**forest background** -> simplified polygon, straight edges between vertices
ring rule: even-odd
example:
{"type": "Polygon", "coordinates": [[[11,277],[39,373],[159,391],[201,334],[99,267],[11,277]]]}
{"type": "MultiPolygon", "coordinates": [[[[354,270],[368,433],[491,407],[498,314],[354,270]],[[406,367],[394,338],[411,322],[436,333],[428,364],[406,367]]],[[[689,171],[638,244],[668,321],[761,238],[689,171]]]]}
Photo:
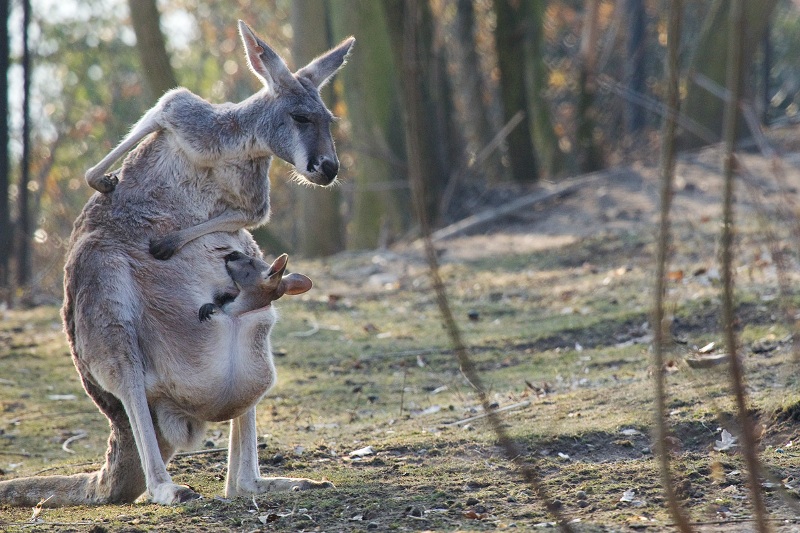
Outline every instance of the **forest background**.
{"type": "MultiPolygon", "coordinates": [[[[5,127],[0,126],[0,169],[0,301],[7,305],[57,303],[61,296],[61,270],[72,223],[92,192],[83,180],[84,171],[102,158],[164,91],[180,84],[213,102],[241,101],[257,89],[257,82],[248,71],[236,32],[236,19],[244,19],[296,68],[350,34],[358,39],[348,65],[322,95],[339,120],[334,129],[341,161],[340,184],[332,189],[306,188],[293,183],[287,164],[272,165],[273,221],[255,234],[268,254],[287,252],[309,257],[330,255],[344,250],[381,248],[417,237],[407,173],[406,140],[409,109],[423,116],[421,163],[428,213],[439,227],[524,194],[541,183],[639,160],[652,161],[658,152],[663,97],[667,2],[656,0],[433,0],[417,3],[417,58],[403,55],[403,29],[410,3],[399,0],[239,0],[222,3],[203,0],[14,0],[2,3],[3,30],[0,55],[8,76],[0,78],[5,127]],[[408,87],[408,68],[419,70],[421,82],[408,87]]],[[[746,95],[762,124],[797,121],[800,115],[800,2],[788,0],[745,2],[747,26],[745,35],[746,95]]],[[[727,33],[727,1],[688,2],[680,53],[683,71],[681,148],[688,149],[720,141],[727,33]]]]}

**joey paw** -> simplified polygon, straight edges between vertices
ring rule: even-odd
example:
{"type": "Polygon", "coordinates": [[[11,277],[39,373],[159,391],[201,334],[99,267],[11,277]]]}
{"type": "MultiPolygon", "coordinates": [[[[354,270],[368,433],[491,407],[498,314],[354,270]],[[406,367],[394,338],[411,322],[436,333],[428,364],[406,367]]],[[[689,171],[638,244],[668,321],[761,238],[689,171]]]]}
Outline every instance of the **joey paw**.
{"type": "Polygon", "coordinates": [[[200,307],[199,313],[199,320],[202,322],[207,320],[211,318],[211,316],[215,313],[217,309],[217,305],[213,303],[208,303],[200,307]]]}
{"type": "Polygon", "coordinates": [[[180,247],[179,239],[175,233],[172,233],[160,239],[153,239],[150,241],[149,250],[152,255],[157,259],[162,260],[166,260],[172,257],[180,247]]]}

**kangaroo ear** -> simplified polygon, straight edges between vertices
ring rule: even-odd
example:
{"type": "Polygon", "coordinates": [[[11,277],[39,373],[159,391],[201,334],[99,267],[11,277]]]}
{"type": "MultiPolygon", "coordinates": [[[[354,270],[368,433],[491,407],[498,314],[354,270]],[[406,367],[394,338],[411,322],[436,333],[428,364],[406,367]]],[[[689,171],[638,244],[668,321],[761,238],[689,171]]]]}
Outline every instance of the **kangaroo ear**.
{"type": "Polygon", "coordinates": [[[282,294],[295,295],[304,293],[311,289],[313,285],[312,281],[307,276],[296,273],[292,273],[282,278],[281,283],[283,289],[282,294]]]}
{"type": "Polygon", "coordinates": [[[272,93],[277,93],[280,87],[287,87],[296,82],[283,59],[251,30],[243,21],[239,20],[238,25],[239,31],[245,50],[246,57],[250,69],[272,93]]]}
{"type": "Polygon", "coordinates": [[[337,46],[329,51],[313,60],[307,65],[296,72],[295,76],[308,78],[318,89],[325,85],[336,72],[344,65],[346,58],[350,51],[355,41],[354,37],[349,37],[337,46]]]}
{"type": "Polygon", "coordinates": [[[267,277],[272,278],[276,276],[281,277],[285,271],[288,260],[288,254],[284,253],[273,261],[269,268],[267,272],[267,277]]]}

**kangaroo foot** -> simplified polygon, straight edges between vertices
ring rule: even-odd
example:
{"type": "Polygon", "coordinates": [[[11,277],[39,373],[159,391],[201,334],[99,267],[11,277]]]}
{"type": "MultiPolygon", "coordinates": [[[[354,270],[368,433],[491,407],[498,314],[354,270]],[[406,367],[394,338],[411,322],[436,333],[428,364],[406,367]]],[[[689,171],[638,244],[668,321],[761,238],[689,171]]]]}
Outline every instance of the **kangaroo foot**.
{"type": "Polygon", "coordinates": [[[259,478],[252,480],[240,480],[237,484],[237,488],[234,494],[226,494],[226,497],[231,497],[270,492],[291,491],[298,491],[316,489],[336,488],[330,481],[318,481],[302,478],[290,478],[276,477],[274,478],[259,478]]]}
{"type": "Polygon", "coordinates": [[[91,187],[102,193],[109,193],[115,190],[116,187],[119,182],[118,176],[112,173],[99,174],[91,168],[86,174],[86,179],[91,187]]]}
{"type": "Polygon", "coordinates": [[[179,485],[171,483],[163,483],[157,486],[153,491],[148,491],[148,497],[152,502],[164,505],[171,505],[184,503],[201,498],[201,495],[188,487],[183,485],[179,485]]]}

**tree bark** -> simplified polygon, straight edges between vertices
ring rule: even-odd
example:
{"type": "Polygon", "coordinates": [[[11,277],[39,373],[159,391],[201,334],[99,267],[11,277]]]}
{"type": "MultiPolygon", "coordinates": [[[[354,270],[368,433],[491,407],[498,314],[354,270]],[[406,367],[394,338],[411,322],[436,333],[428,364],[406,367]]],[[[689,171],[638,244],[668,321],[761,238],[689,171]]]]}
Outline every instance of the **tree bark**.
{"type": "Polygon", "coordinates": [[[160,16],[155,0],[128,0],[133,28],[136,35],[138,50],[144,74],[153,99],[159,98],[162,94],[178,85],[166,48],[165,39],[160,26],[160,16]]]}
{"type": "MultiPolygon", "coordinates": [[[[688,88],[684,108],[684,113],[709,132],[712,138],[703,138],[685,131],[681,137],[681,149],[694,148],[721,141],[722,137],[722,129],[724,101],[693,81],[697,75],[702,75],[718,87],[725,87],[728,58],[727,42],[729,33],[728,14],[729,1],[717,0],[710,10],[708,14],[690,63],[688,88]]],[[[777,0],[744,1],[743,67],[746,73],[752,63],[754,54],[766,30],[777,0]]]]}
{"type": "Polygon", "coordinates": [[[17,262],[17,282],[19,287],[25,287],[29,284],[32,266],[31,257],[31,241],[32,237],[29,195],[30,145],[30,96],[31,74],[31,58],[29,40],[29,31],[31,12],[30,0],[23,0],[23,54],[22,59],[23,81],[23,93],[22,142],[22,157],[20,163],[20,177],[18,187],[18,232],[17,241],[18,245],[17,262]]]}
{"type": "MultiPolygon", "coordinates": [[[[317,257],[331,255],[344,249],[344,228],[340,209],[341,199],[341,188],[333,187],[324,189],[316,187],[312,188],[298,188],[295,196],[299,214],[297,222],[297,251],[308,257],[317,257]]],[[[332,46],[333,42],[329,25],[328,2],[324,0],[293,0],[292,5],[292,27],[302,28],[303,32],[295,37],[292,50],[295,66],[301,67],[332,46]]],[[[322,96],[331,108],[335,108],[332,82],[322,89],[322,96]]]]}

